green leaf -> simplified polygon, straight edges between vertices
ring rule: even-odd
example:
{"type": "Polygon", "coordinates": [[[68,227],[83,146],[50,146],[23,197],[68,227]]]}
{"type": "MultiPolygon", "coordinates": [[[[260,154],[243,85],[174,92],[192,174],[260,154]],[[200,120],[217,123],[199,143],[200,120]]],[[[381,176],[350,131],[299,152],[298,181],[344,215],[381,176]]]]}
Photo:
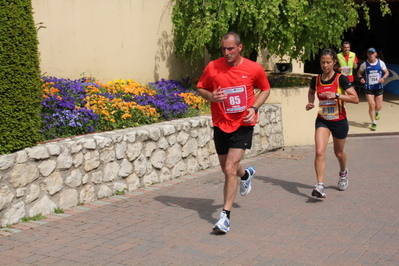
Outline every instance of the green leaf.
{"type": "MultiPolygon", "coordinates": [[[[348,29],[357,25],[360,19],[358,11],[363,10],[365,22],[370,25],[369,9],[365,3],[358,4],[353,0],[319,0],[315,1],[303,0],[269,0],[265,1],[253,0],[172,0],[174,4],[172,15],[175,50],[177,56],[187,61],[193,61],[204,57],[205,49],[211,54],[212,58],[220,57],[220,38],[228,31],[235,31],[240,35],[245,48],[244,56],[248,57],[252,50],[268,49],[270,53],[281,57],[287,55],[292,59],[303,61],[312,58],[318,53],[319,49],[332,46],[339,46],[343,35],[348,29]]],[[[385,0],[380,0],[381,16],[391,13],[385,0]]]]}

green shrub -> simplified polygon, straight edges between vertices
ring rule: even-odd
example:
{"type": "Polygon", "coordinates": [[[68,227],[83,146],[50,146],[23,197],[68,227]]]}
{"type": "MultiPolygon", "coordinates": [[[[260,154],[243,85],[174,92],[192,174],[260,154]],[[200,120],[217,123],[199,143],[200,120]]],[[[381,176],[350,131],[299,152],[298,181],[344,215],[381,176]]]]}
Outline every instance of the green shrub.
{"type": "Polygon", "coordinates": [[[280,74],[269,74],[268,77],[270,85],[273,88],[286,88],[295,87],[310,86],[311,77],[307,77],[295,76],[280,74]]]}
{"type": "Polygon", "coordinates": [[[0,3],[0,116],[0,154],[8,153],[31,146],[35,145],[39,138],[39,132],[41,120],[39,113],[41,109],[40,102],[41,91],[37,33],[33,19],[31,0],[2,0],[0,3]]]}

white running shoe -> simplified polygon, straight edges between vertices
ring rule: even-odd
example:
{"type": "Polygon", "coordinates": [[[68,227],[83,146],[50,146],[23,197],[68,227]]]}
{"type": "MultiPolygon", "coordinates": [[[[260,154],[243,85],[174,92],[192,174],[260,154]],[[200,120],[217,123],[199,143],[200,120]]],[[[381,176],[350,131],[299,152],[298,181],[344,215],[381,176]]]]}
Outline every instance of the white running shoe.
{"type": "Polygon", "coordinates": [[[255,168],[251,166],[245,169],[245,170],[248,174],[248,179],[240,181],[240,192],[241,196],[246,196],[250,192],[252,187],[252,183],[251,181],[252,179],[255,175],[255,168]]]}
{"type": "Polygon", "coordinates": [[[226,212],[222,211],[220,215],[220,217],[217,223],[214,225],[213,230],[214,231],[220,233],[227,233],[230,229],[230,222],[227,216],[226,212]]]}
{"type": "Polygon", "coordinates": [[[347,180],[348,173],[348,169],[346,168],[347,169],[343,172],[339,172],[339,177],[338,186],[340,190],[345,190],[348,186],[348,178],[347,180]]]}
{"type": "Polygon", "coordinates": [[[324,185],[320,185],[318,184],[316,185],[315,186],[315,187],[312,192],[312,196],[319,198],[326,198],[326,194],[324,189],[324,185]]]}

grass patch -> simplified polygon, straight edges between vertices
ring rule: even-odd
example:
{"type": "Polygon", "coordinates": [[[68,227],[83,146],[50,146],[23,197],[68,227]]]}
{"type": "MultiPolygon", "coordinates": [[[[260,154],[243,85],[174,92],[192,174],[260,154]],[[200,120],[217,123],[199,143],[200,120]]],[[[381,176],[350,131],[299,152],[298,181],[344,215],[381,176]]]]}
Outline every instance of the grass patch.
{"type": "Polygon", "coordinates": [[[38,213],[38,214],[32,217],[24,217],[22,218],[22,222],[37,221],[48,218],[44,216],[42,216],[42,213],[38,213]]]}
{"type": "Polygon", "coordinates": [[[117,190],[115,193],[115,195],[126,195],[127,188],[125,188],[121,191],[117,190]]]}
{"type": "Polygon", "coordinates": [[[60,208],[55,208],[54,211],[56,214],[64,213],[64,209],[60,208]]]}

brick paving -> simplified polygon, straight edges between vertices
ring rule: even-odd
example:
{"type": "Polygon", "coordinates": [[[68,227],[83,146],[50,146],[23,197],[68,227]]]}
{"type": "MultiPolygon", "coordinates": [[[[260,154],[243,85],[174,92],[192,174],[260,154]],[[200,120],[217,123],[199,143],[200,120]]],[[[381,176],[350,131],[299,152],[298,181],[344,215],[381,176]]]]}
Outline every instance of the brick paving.
{"type": "Polygon", "coordinates": [[[241,197],[238,193],[231,216],[231,231],[225,235],[214,235],[210,229],[218,219],[222,206],[223,177],[218,167],[135,191],[126,195],[115,196],[66,210],[64,214],[47,215],[47,219],[35,222],[22,223],[0,230],[0,265],[7,265],[228,265],[399,265],[399,198],[397,193],[399,186],[399,135],[392,134],[388,136],[358,137],[348,137],[346,149],[348,155],[349,187],[345,192],[337,190],[338,163],[329,144],[326,169],[326,199],[317,199],[309,196],[316,181],[313,166],[314,146],[290,147],[242,161],[245,166],[253,165],[257,171],[253,189],[248,196],[241,197]]]}

